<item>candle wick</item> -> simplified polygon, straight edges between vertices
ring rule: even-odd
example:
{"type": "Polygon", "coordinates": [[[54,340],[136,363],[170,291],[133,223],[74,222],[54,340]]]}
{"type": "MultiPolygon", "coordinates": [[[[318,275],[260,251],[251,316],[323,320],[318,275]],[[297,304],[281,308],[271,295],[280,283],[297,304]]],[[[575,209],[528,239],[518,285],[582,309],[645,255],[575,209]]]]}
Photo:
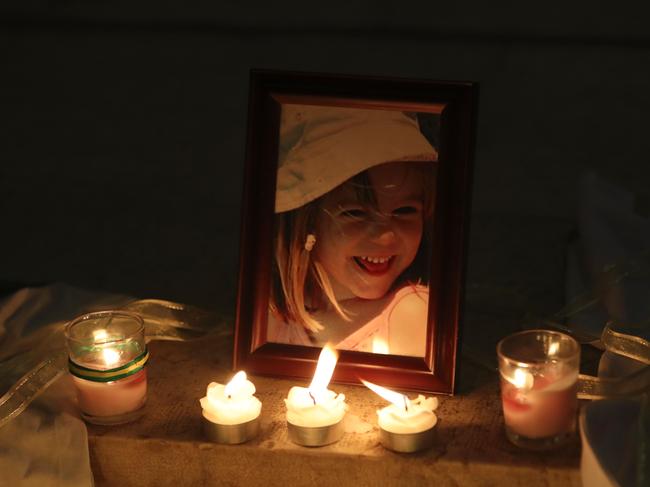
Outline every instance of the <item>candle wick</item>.
{"type": "Polygon", "coordinates": [[[229,400],[233,397],[229,394],[228,393],[227,397],[229,400]]]}
{"type": "Polygon", "coordinates": [[[405,411],[408,412],[408,404],[407,397],[405,396],[403,396],[405,411]]]}
{"type": "Polygon", "coordinates": [[[315,406],[316,404],[316,400],[314,396],[312,395],[311,391],[308,391],[308,393],[312,400],[314,404],[315,406]]]}

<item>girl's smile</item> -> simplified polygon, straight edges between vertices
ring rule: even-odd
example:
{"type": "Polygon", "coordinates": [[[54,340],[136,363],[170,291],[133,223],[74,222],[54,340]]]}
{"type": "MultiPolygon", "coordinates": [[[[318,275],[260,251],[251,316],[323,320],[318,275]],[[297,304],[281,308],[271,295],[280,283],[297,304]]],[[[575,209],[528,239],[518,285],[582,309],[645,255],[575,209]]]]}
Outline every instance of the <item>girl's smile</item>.
{"type": "Polygon", "coordinates": [[[413,169],[414,162],[392,162],[373,167],[366,172],[370,187],[365,190],[371,197],[361,199],[358,185],[353,182],[344,183],[323,197],[316,223],[317,242],[314,248],[315,258],[326,270],[338,300],[355,297],[365,299],[378,299],[385,295],[402,272],[411,265],[417,253],[422,236],[423,220],[423,188],[421,172],[413,169]]]}
{"type": "Polygon", "coordinates": [[[356,256],[353,258],[358,265],[364,270],[369,273],[375,275],[380,275],[387,272],[394,257],[393,255],[383,257],[381,256],[356,256]]]}

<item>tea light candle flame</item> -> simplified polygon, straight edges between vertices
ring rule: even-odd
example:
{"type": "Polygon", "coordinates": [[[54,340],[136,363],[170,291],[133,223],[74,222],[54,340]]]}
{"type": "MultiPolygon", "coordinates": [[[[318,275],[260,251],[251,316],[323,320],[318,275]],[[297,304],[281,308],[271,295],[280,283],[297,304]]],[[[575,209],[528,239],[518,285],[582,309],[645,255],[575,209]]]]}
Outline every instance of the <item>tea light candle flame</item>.
{"type": "Polygon", "coordinates": [[[295,386],[291,388],[285,402],[287,409],[287,421],[293,425],[305,427],[318,427],[331,425],[339,422],[345,414],[346,407],[344,395],[335,393],[327,388],[333,374],[338,357],[337,353],[330,345],[325,345],[321,352],[312,381],[308,388],[295,386]]]}
{"type": "Polygon", "coordinates": [[[403,407],[405,411],[408,411],[410,405],[410,401],[407,396],[364,380],[362,379],[361,381],[364,385],[383,398],[387,400],[399,408],[403,407]]]}
{"type": "Polygon", "coordinates": [[[317,401],[317,397],[325,392],[333,374],[338,359],[338,355],[336,351],[327,344],[320,353],[313,379],[308,389],[310,397],[312,397],[315,405],[317,401]]]}
{"type": "Polygon", "coordinates": [[[232,399],[232,396],[243,389],[247,380],[247,374],[243,371],[238,371],[228,383],[224,388],[224,392],[228,399],[232,399]]]}

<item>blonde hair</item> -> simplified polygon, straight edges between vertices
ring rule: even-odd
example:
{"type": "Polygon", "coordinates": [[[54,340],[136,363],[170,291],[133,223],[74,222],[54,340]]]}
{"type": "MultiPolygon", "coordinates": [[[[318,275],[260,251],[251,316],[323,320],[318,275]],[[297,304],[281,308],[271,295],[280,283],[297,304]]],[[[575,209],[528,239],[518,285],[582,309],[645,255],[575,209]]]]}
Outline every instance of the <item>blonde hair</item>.
{"type": "Polygon", "coordinates": [[[342,316],[347,317],[336,301],[331,284],[323,267],[312,258],[311,252],[305,249],[305,241],[308,234],[313,233],[316,213],[318,209],[318,199],[292,211],[276,215],[275,250],[275,271],[272,276],[270,307],[272,311],[286,322],[296,322],[312,333],[324,328],[308,311],[323,307],[326,298],[342,316]]]}
{"type": "MultiPolygon", "coordinates": [[[[270,298],[270,311],[284,322],[299,324],[309,332],[314,333],[324,328],[322,324],[313,317],[312,313],[329,303],[344,320],[351,320],[336,300],[330,281],[324,268],[313,256],[313,252],[305,249],[307,235],[314,233],[321,200],[317,199],[294,210],[277,214],[275,218],[275,260],[273,268],[270,298]]],[[[429,258],[428,254],[430,238],[429,226],[425,225],[421,243],[416,258],[398,281],[423,281],[414,275],[414,267],[419,268],[429,258]]],[[[366,171],[350,179],[357,189],[357,194],[361,202],[376,205],[376,200],[366,171]]],[[[435,195],[430,191],[425,191],[423,217],[425,222],[432,218],[435,195]]],[[[432,188],[435,177],[434,166],[426,162],[428,170],[424,171],[424,189],[432,188]]]]}

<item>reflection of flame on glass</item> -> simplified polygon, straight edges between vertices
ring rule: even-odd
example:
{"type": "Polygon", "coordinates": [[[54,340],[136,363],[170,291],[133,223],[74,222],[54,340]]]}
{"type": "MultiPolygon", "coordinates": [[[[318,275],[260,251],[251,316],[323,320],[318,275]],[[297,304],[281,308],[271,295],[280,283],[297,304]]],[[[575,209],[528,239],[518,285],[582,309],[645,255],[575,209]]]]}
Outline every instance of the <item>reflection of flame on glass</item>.
{"type": "Polygon", "coordinates": [[[380,396],[392,403],[396,406],[408,410],[410,405],[410,401],[407,396],[383,387],[377,385],[361,379],[361,382],[367,387],[380,396]]]}
{"type": "Polygon", "coordinates": [[[556,341],[551,343],[550,342],[548,349],[548,355],[551,356],[556,355],[559,349],[560,344],[558,344],[560,343],[556,341]]]}
{"type": "Polygon", "coordinates": [[[242,387],[247,379],[247,375],[244,371],[240,371],[235,374],[228,384],[224,387],[224,394],[229,398],[237,393],[242,387]]]}
{"type": "Polygon", "coordinates": [[[532,374],[522,369],[515,369],[513,378],[508,380],[517,388],[527,390],[532,388],[534,380],[534,378],[532,374]]]}
{"type": "Polygon", "coordinates": [[[337,352],[327,343],[322,350],[319,357],[315,373],[312,381],[308,389],[310,393],[315,398],[325,392],[333,374],[338,357],[337,352]]]}
{"type": "MultiPolygon", "coordinates": [[[[104,363],[108,368],[116,364],[120,359],[120,353],[114,349],[106,347],[101,350],[104,363]]],[[[93,330],[93,339],[95,344],[104,344],[109,341],[108,339],[109,337],[107,331],[104,329],[93,330]]]]}
{"type": "Polygon", "coordinates": [[[372,343],[372,352],[380,354],[389,354],[389,347],[387,342],[378,336],[374,336],[372,343]]]}
{"type": "Polygon", "coordinates": [[[93,333],[93,338],[95,343],[101,342],[105,342],[108,337],[108,332],[104,329],[100,329],[98,330],[94,330],[93,333]]]}

